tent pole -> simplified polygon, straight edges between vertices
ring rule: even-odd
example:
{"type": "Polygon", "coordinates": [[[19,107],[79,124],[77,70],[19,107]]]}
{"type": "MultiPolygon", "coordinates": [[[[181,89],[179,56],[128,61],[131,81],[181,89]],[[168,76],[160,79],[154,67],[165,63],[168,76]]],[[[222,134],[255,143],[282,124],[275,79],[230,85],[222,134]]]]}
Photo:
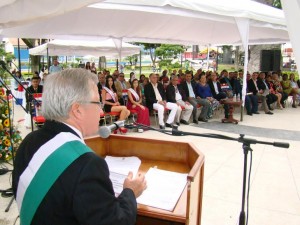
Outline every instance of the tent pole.
{"type": "Polygon", "coordinates": [[[49,55],[48,46],[47,49],[47,64],[48,74],[49,72],[50,67],[49,69],[50,64],[49,66],[50,63],[49,60],[49,55]]]}
{"type": "Polygon", "coordinates": [[[142,51],[140,49],[140,66],[139,73],[141,76],[142,66],[142,51]]]}
{"type": "Polygon", "coordinates": [[[17,41],[18,45],[18,62],[19,66],[18,64],[19,68],[20,73],[22,69],[21,68],[21,61],[20,48],[20,44],[19,37],[17,41]]]}

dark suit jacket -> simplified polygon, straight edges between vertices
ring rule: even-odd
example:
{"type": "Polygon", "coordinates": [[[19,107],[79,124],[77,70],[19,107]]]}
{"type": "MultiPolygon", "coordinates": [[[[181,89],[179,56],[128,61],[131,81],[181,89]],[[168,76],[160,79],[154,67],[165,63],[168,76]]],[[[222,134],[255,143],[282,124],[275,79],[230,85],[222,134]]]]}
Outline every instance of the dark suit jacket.
{"type": "Polygon", "coordinates": [[[247,88],[248,92],[252,92],[254,94],[252,95],[257,95],[257,91],[258,92],[256,88],[253,80],[251,78],[247,83],[247,88]]]}
{"type": "MultiPolygon", "coordinates": [[[[191,96],[189,96],[189,91],[188,86],[186,81],[185,81],[180,84],[184,92],[187,99],[191,96]]],[[[197,83],[193,80],[192,79],[191,84],[195,95],[196,97],[196,85],[197,83]]]]}
{"type": "MultiPolygon", "coordinates": [[[[259,90],[265,90],[267,88],[262,79],[258,79],[257,82],[257,86],[259,90]]],[[[266,80],[265,82],[267,83],[266,80]]]]}
{"type": "MultiPolygon", "coordinates": [[[[148,83],[144,88],[144,95],[146,100],[146,104],[149,109],[149,110],[153,110],[153,104],[156,103],[157,103],[156,95],[155,94],[154,89],[151,83],[148,83]]],[[[160,94],[163,100],[166,101],[166,97],[164,88],[162,84],[161,83],[157,83],[158,85],[157,87],[160,94]]]]}
{"type": "Polygon", "coordinates": [[[34,90],[33,86],[28,87],[26,93],[26,101],[28,102],[32,100],[32,96],[31,98],[30,94],[41,93],[43,92],[43,87],[42,85],[38,85],[38,86],[37,90],[34,90]]]}
{"type": "MultiPolygon", "coordinates": [[[[214,81],[210,80],[207,82],[211,90],[213,97],[213,98],[217,99],[216,96],[217,96],[214,85],[213,86],[213,82],[214,81]]],[[[217,82],[218,92],[221,93],[223,92],[221,88],[220,82],[217,82]]]]}
{"type": "MultiPolygon", "coordinates": [[[[122,193],[116,199],[109,176],[108,167],[104,159],[98,156],[93,151],[82,155],[77,159],[63,172],[50,189],[36,211],[31,224],[36,225],[40,224],[47,225],[60,225],[65,224],[74,225],[87,224],[91,225],[106,224],[122,225],[135,224],[137,209],[137,203],[132,189],[124,189],[122,193]]],[[[20,145],[16,155],[13,173],[13,189],[15,197],[20,176],[37,150],[45,143],[61,132],[70,132],[78,136],[72,129],[65,124],[53,121],[47,121],[42,128],[27,135],[20,145]]]]}
{"type": "MultiPolygon", "coordinates": [[[[166,93],[166,98],[168,102],[176,103],[176,100],[175,87],[171,84],[167,86],[166,93]]],[[[185,92],[184,92],[182,87],[180,86],[182,85],[177,85],[180,95],[181,93],[182,99],[183,101],[187,101],[187,98],[185,92]]]]}

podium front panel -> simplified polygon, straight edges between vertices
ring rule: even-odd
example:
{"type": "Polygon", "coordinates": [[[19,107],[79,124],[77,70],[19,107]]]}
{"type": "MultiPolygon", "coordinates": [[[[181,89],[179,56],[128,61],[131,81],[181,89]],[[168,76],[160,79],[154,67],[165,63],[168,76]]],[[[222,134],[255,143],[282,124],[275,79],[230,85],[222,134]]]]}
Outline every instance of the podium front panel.
{"type": "Polygon", "coordinates": [[[200,224],[201,220],[201,214],[203,190],[204,160],[204,156],[196,147],[189,143],[157,140],[116,135],[111,135],[109,138],[105,139],[98,137],[86,138],[85,141],[88,146],[95,151],[95,153],[104,158],[106,155],[123,157],[130,156],[135,156],[141,159],[141,165],[138,172],[145,174],[150,167],[156,167],[159,169],[182,173],[188,173],[187,184],[176,205],[173,211],[168,211],[140,204],[138,204],[138,213],[137,224],[145,225],[150,224],[162,225],[167,224],[189,224],[189,225],[200,224]]]}

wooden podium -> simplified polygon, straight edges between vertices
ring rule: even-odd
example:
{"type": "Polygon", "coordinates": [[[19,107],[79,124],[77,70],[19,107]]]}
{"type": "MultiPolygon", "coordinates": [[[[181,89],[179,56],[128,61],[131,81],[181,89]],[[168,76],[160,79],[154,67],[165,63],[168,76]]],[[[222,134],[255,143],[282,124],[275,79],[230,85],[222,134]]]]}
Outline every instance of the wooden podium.
{"type": "Polygon", "coordinates": [[[141,161],[140,172],[145,174],[151,166],[160,169],[183,173],[188,173],[187,182],[185,188],[178,201],[173,211],[162,210],[144,205],[138,204],[138,210],[137,225],[171,225],[169,224],[176,225],[197,225],[201,224],[201,217],[203,190],[204,160],[204,156],[193,144],[180,142],[167,141],[112,135],[109,138],[105,139],[98,137],[89,138],[85,139],[86,144],[91,148],[99,155],[103,157],[107,155],[114,156],[137,156],[141,161]]]}

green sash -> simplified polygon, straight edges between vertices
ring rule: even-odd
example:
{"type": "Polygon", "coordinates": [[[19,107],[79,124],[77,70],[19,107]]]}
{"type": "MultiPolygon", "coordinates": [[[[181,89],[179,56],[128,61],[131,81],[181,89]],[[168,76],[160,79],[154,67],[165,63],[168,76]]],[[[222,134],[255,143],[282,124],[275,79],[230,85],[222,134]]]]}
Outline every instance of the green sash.
{"type": "Polygon", "coordinates": [[[38,169],[28,186],[24,194],[24,196],[19,207],[20,211],[20,217],[21,225],[30,225],[33,218],[35,214],[37,209],[47,193],[54,183],[58,178],[65,170],[69,165],[82,155],[88,152],[92,152],[90,148],[85,145],[85,144],[78,140],[74,140],[65,143],[58,148],[48,156],[38,169]]]}

